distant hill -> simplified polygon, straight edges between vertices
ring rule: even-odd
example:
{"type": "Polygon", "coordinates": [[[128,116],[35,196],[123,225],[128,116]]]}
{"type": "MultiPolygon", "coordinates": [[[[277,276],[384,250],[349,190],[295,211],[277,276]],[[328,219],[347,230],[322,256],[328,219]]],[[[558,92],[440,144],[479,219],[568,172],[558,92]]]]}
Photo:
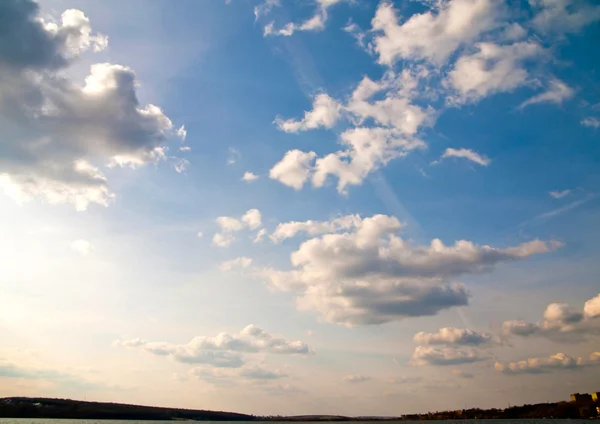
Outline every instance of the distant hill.
{"type": "Polygon", "coordinates": [[[247,421],[256,420],[255,416],[229,412],[156,407],[114,403],[92,402],[63,399],[37,398],[12,397],[10,398],[0,398],[0,417],[11,418],[59,418],[82,419],[108,419],[131,420],[173,420],[224,421],[247,421]]]}

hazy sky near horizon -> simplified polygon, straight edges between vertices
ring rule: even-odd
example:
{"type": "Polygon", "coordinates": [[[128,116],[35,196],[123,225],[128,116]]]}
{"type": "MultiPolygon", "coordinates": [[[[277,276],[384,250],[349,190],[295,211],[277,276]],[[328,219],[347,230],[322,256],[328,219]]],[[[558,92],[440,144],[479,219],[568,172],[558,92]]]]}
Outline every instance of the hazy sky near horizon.
{"type": "Polygon", "coordinates": [[[567,399],[569,392],[599,391],[600,363],[600,74],[600,4],[590,0],[176,0],[3,0],[0,4],[0,343],[0,396],[47,396],[270,414],[387,415],[478,406],[487,407],[567,399]]]}

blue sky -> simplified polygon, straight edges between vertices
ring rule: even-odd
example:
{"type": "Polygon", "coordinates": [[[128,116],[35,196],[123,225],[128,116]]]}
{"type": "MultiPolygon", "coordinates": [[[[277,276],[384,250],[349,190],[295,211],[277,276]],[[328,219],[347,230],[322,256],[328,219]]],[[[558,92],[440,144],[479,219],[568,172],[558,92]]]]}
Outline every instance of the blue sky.
{"type": "Polygon", "coordinates": [[[273,414],[335,413],[353,415],[388,415],[471,406],[493,407],[565,399],[570,392],[598,390],[600,320],[598,222],[600,98],[596,41],[600,35],[600,6],[586,0],[491,1],[241,0],[96,2],[85,0],[8,0],[0,11],[0,120],[4,132],[0,139],[0,260],[2,269],[0,307],[0,395],[56,396],[273,414]]]}

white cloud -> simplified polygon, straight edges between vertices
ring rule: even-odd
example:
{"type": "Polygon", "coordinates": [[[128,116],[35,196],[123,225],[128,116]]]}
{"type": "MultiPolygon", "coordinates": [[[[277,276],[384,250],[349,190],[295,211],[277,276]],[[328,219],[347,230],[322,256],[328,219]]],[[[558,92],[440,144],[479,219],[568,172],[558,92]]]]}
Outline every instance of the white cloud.
{"type": "Polygon", "coordinates": [[[226,216],[222,216],[215,219],[215,221],[220,228],[224,232],[235,232],[243,230],[245,226],[244,222],[235,218],[226,216]]]}
{"type": "Polygon", "coordinates": [[[543,93],[536,95],[522,103],[519,107],[521,109],[529,105],[540,103],[549,103],[562,104],[563,101],[572,98],[574,95],[574,90],[563,82],[555,78],[550,80],[548,89],[543,93]]]}
{"type": "Polygon", "coordinates": [[[440,158],[441,159],[452,157],[464,158],[469,160],[482,166],[487,166],[491,163],[490,159],[472,150],[464,148],[457,149],[451,148],[447,148],[440,158]]]}
{"type": "Polygon", "coordinates": [[[559,353],[546,357],[529,358],[525,360],[516,362],[511,362],[506,364],[499,362],[495,362],[495,370],[508,375],[531,374],[539,374],[553,371],[554,370],[572,370],[588,366],[596,365],[600,365],[600,352],[594,352],[586,359],[581,357],[575,358],[567,355],[563,353],[559,353]]]}
{"type": "Polygon", "coordinates": [[[262,225],[261,216],[261,212],[257,209],[250,209],[242,216],[241,220],[248,228],[252,230],[256,229],[262,225]]]}
{"type": "Polygon", "coordinates": [[[273,166],[269,173],[269,177],[297,190],[301,189],[308,178],[312,168],[312,163],[317,155],[313,152],[309,152],[307,153],[296,149],[287,152],[281,160],[273,166]]]}
{"type": "Polygon", "coordinates": [[[452,347],[447,347],[439,348],[431,346],[417,346],[414,351],[411,363],[417,366],[431,365],[436,366],[445,366],[463,364],[477,362],[487,359],[486,357],[481,355],[479,351],[471,348],[459,349],[452,347]]]}
{"type": "Polygon", "coordinates": [[[71,203],[78,210],[85,210],[90,203],[108,206],[114,197],[109,188],[107,179],[98,167],[111,164],[136,166],[165,159],[165,142],[177,135],[169,118],[155,105],[139,105],[137,94],[138,83],[133,69],[115,64],[101,63],[92,65],[83,85],[67,77],[73,61],[86,51],[99,51],[107,47],[107,37],[92,33],[89,19],[79,10],[69,9],[62,14],[60,24],[42,19],[38,4],[28,0],[23,1],[7,0],[0,7],[2,16],[11,17],[10,25],[4,25],[3,46],[0,50],[0,122],[5,140],[0,153],[0,189],[20,203],[39,198],[50,203],[71,203]]]}
{"type": "Polygon", "coordinates": [[[192,150],[191,147],[187,146],[183,146],[179,148],[179,151],[186,152],[188,152],[192,150]]]}
{"type": "Polygon", "coordinates": [[[465,54],[458,59],[448,75],[448,79],[444,82],[445,86],[454,90],[456,94],[449,97],[449,101],[458,104],[477,101],[492,94],[500,92],[509,92],[529,82],[529,74],[525,67],[523,62],[542,54],[543,50],[538,44],[531,42],[520,42],[509,45],[499,45],[489,42],[475,44],[478,52],[471,54],[465,54]]]}
{"type": "Polygon", "coordinates": [[[347,215],[341,217],[335,218],[329,221],[314,221],[310,220],[301,222],[294,221],[278,224],[276,228],[270,237],[273,242],[278,243],[286,239],[294,237],[300,232],[304,232],[311,236],[348,230],[349,229],[354,228],[360,224],[361,220],[360,215],[347,215]]]}
{"type": "Polygon", "coordinates": [[[259,179],[259,176],[251,172],[247,171],[248,172],[245,172],[242,178],[242,181],[251,182],[255,181],[259,179]]]}
{"type": "Polygon", "coordinates": [[[94,250],[94,246],[88,241],[84,239],[80,239],[73,241],[71,244],[71,249],[83,256],[87,256],[89,254],[94,250]]]}
{"type": "Polygon", "coordinates": [[[305,131],[322,127],[327,128],[332,128],[341,116],[341,105],[336,101],[326,94],[319,94],[314,98],[312,111],[306,111],[302,120],[298,121],[292,119],[284,120],[277,116],[275,122],[281,130],[285,132],[296,133],[300,131],[305,131]]]}
{"type": "Polygon", "coordinates": [[[348,185],[360,185],[369,174],[394,159],[406,156],[410,151],[426,147],[425,143],[421,140],[404,136],[401,132],[394,129],[384,128],[372,128],[360,127],[347,130],[340,135],[341,144],[348,149],[332,153],[316,160],[312,182],[315,187],[322,187],[330,175],[338,178],[337,191],[346,194],[348,185]]]}
{"type": "Polygon", "coordinates": [[[362,375],[348,375],[344,377],[343,376],[343,381],[347,382],[348,383],[360,383],[368,381],[372,378],[362,375]]]}
{"type": "Polygon", "coordinates": [[[584,317],[589,319],[596,318],[600,317],[600,293],[598,295],[591,299],[585,302],[583,311],[584,317]]]}
{"type": "Polygon", "coordinates": [[[539,31],[545,33],[576,33],[589,24],[600,19],[600,6],[595,6],[581,2],[570,0],[529,0],[529,3],[538,10],[532,21],[532,26],[539,31]]]}
{"type": "Polygon", "coordinates": [[[298,340],[289,340],[266,332],[262,329],[250,324],[237,334],[219,333],[216,337],[197,336],[186,344],[174,344],[166,342],[151,342],[139,339],[125,340],[117,340],[114,345],[136,349],[142,349],[154,355],[170,357],[175,361],[192,364],[204,364],[219,368],[239,368],[244,365],[245,359],[243,355],[261,353],[301,355],[307,355],[315,353],[306,344],[298,340]]]}
{"type": "Polygon", "coordinates": [[[234,235],[229,233],[217,233],[213,235],[212,241],[213,245],[224,248],[227,247],[233,243],[236,239],[234,235]]]}
{"type": "Polygon", "coordinates": [[[582,125],[585,126],[597,129],[600,127],[600,120],[594,117],[585,117],[581,122],[582,125]]]}
{"type": "Polygon", "coordinates": [[[253,243],[257,244],[263,242],[265,237],[268,235],[268,231],[264,228],[263,228],[258,231],[253,240],[253,243]]]}
{"type": "Polygon", "coordinates": [[[199,231],[197,234],[197,236],[200,240],[201,237],[202,239],[204,235],[203,232],[199,231]]]}
{"type": "MultiPolygon", "coordinates": [[[[310,177],[314,187],[322,187],[330,175],[338,178],[337,191],[346,194],[348,185],[361,185],[367,175],[385,165],[393,159],[405,156],[412,150],[426,147],[425,143],[415,136],[422,127],[432,125],[435,120],[435,111],[429,107],[425,108],[411,103],[411,99],[418,90],[420,80],[428,77],[428,71],[423,67],[405,68],[401,73],[387,72],[381,81],[374,82],[366,76],[357,86],[347,104],[342,106],[335,102],[336,111],[340,107],[346,112],[353,124],[360,126],[345,130],[340,136],[341,150],[317,159],[314,167],[312,163],[317,154],[294,150],[287,152],[285,156],[271,171],[271,178],[277,179],[289,186],[299,190],[310,177]],[[385,98],[380,100],[371,100],[374,94],[386,90],[385,98]],[[379,127],[365,127],[366,121],[371,121],[379,127]]],[[[276,122],[287,131],[315,128],[319,122],[323,122],[323,116],[332,117],[326,111],[330,107],[319,109],[315,108],[312,112],[308,112],[302,121],[283,121],[280,117],[276,122]],[[311,113],[321,110],[316,119],[311,113]]],[[[333,125],[334,120],[330,118],[329,122],[333,125]]],[[[327,96],[328,102],[334,102],[327,96]]],[[[336,120],[340,115],[336,112],[336,120]]]]}
{"type": "Polygon", "coordinates": [[[247,257],[239,257],[228,261],[222,262],[219,268],[222,271],[230,271],[236,269],[241,269],[248,268],[252,263],[254,259],[247,257]]]}
{"type": "Polygon", "coordinates": [[[540,336],[555,339],[567,339],[572,342],[584,340],[592,336],[600,335],[600,313],[600,294],[584,303],[583,311],[576,310],[565,303],[552,303],[547,306],[544,312],[542,320],[536,323],[531,323],[518,320],[506,321],[502,324],[503,332],[507,335],[511,335],[523,337],[540,336]]]}
{"type": "Polygon", "coordinates": [[[213,235],[213,245],[220,247],[227,247],[236,240],[236,238],[233,233],[239,232],[246,229],[253,230],[259,228],[262,224],[262,219],[261,212],[257,209],[248,209],[242,217],[238,218],[223,216],[218,217],[215,221],[221,231],[213,235]]]}
{"type": "Polygon", "coordinates": [[[264,16],[268,15],[274,7],[276,7],[280,6],[280,4],[279,0],[265,0],[263,3],[258,5],[254,7],[254,11],[255,21],[264,16]]]}
{"type": "Polygon", "coordinates": [[[187,136],[187,130],[186,130],[184,125],[183,125],[176,130],[176,135],[181,138],[182,142],[183,142],[186,140],[187,136]]]}
{"type": "Polygon", "coordinates": [[[502,14],[503,3],[495,0],[451,0],[446,2],[437,2],[437,10],[413,15],[403,23],[399,25],[397,14],[390,2],[385,1],[380,4],[372,21],[372,30],[378,33],[373,42],[375,52],[379,55],[378,62],[390,66],[400,59],[417,60],[425,60],[438,64],[444,63],[451,54],[463,45],[475,41],[483,34],[499,26],[498,20],[502,14]]]}
{"type": "MultiPolygon", "coordinates": [[[[301,23],[297,23],[289,22],[279,29],[275,29],[273,21],[266,25],[263,32],[264,36],[272,36],[276,35],[283,36],[291,36],[297,31],[320,31],[325,29],[325,25],[328,18],[328,9],[332,6],[345,0],[316,0],[317,5],[317,9],[314,15],[310,18],[301,23]]],[[[257,12],[255,8],[255,17],[257,12]]]]}
{"type": "Polygon", "coordinates": [[[427,246],[416,246],[397,235],[402,226],[396,218],[383,215],[376,215],[362,220],[357,226],[341,234],[328,234],[305,241],[291,255],[292,270],[283,271],[267,268],[254,271],[258,276],[267,279],[275,289],[298,291],[297,305],[299,309],[317,310],[326,321],[347,325],[379,324],[408,317],[434,315],[441,310],[468,303],[469,294],[463,284],[449,283],[448,279],[466,273],[479,273],[492,270],[495,264],[523,259],[535,254],[547,252],[557,248],[561,243],[536,240],[504,249],[477,245],[465,240],[458,241],[452,246],[446,246],[436,238],[427,246]]]}
{"type": "Polygon", "coordinates": [[[569,189],[564,189],[566,190],[558,191],[550,191],[549,194],[552,197],[556,199],[560,199],[564,197],[565,197],[571,193],[571,190],[569,189]]]}
{"type": "Polygon", "coordinates": [[[489,343],[493,341],[493,336],[488,333],[479,332],[468,329],[461,329],[450,327],[445,327],[434,333],[419,332],[412,338],[416,345],[437,345],[441,344],[456,345],[467,345],[476,346],[489,343]]]}

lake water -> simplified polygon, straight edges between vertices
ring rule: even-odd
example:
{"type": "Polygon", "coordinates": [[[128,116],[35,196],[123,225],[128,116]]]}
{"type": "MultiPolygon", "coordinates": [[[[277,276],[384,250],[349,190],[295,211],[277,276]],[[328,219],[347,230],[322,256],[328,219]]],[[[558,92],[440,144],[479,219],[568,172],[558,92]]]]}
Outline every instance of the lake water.
{"type": "MultiPolygon", "coordinates": [[[[84,420],[62,419],[50,419],[0,418],[0,424],[164,424],[166,423],[173,424],[178,421],[155,421],[145,420],[141,421],[133,420],[84,420]]],[[[551,424],[555,423],[574,424],[590,424],[590,420],[548,419],[519,419],[509,420],[499,419],[497,420],[485,420],[498,424],[551,424]]],[[[399,421],[388,420],[380,422],[383,424],[424,424],[429,423],[433,424],[437,423],[450,424],[468,424],[474,421],[483,421],[481,420],[466,420],[422,421],[399,421]]],[[[209,424],[224,424],[231,423],[240,424],[240,421],[202,421],[202,423],[209,424]]],[[[348,423],[361,424],[373,424],[373,421],[353,421],[348,423]]],[[[316,422],[302,421],[297,424],[326,424],[326,422],[316,422]]],[[[290,424],[290,422],[285,422],[269,421],[266,423],[275,424],[290,424]]]]}

